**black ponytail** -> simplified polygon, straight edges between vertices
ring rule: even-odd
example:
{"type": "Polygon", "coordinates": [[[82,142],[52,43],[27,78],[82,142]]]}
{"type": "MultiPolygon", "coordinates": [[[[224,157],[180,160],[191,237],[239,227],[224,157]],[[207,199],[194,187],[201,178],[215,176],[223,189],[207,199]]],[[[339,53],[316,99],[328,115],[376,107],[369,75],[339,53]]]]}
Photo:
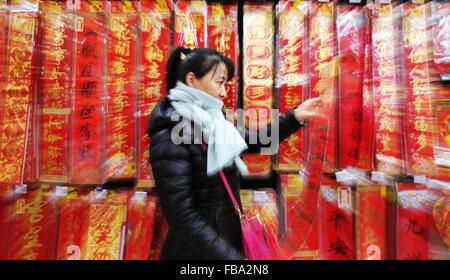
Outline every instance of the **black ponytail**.
{"type": "Polygon", "coordinates": [[[186,75],[190,72],[194,73],[195,77],[198,79],[202,78],[221,62],[225,64],[228,74],[227,81],[231,80],[234,76],[235,69],[231,59],[218,52],[215,50],[207,48],[200,48],[192,50],[184,47],[177,47],[169,57],[167,65],[167,76],[166,80],[167,84],[167,91],[168,91],[176,86],[177,80],[186,83],[186,75]],[[182,59],[182,55],[186,56],[182,59]]]}
{"type": "Polygon", "coordinates": [[[191,50],[187,48],[181,47],[177,47],[172,53],[169,58],[168,61],[166,71],[167,74],[166,79],[167,87],[167,91],[175,87],[178,79],[178,71],[182,60],[181,56],[186,55],[191,52],[191,50]]]}

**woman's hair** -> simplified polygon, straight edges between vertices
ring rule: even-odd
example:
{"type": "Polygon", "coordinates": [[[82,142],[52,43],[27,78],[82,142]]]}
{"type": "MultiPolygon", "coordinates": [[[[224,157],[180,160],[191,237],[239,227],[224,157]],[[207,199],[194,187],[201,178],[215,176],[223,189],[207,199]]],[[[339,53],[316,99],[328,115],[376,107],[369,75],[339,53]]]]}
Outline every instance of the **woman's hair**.
{"type": "Polygon", "coordinates": [[[214,68],[217,69],[217,66],[222,62],[226,65],[228,75],[227,82],[233,78],[235,69],[233,63],[229,58],[213,49],[205,48],[198,48],[193,50],[182,47],[177,47],[170,56],[167,65],[167,89],[168,91],[176,86],[177,81],[181,81],[186,84],[186,75],[191,71],[197,79],[201,79],[214,68]],[[183,54],[184,58],[181,58],[183,54]]]}

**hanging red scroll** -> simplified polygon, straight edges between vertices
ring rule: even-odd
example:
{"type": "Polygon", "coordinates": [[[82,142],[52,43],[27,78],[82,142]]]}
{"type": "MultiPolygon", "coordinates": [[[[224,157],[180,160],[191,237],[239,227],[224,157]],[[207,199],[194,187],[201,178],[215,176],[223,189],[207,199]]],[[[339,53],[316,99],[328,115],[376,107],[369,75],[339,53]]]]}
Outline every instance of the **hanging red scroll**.
{"type": "Polygon", "coordinates": [[[8,256],[9,239],[10,235],[11,226],[13,210],[14,198],[14,194],[10,185],[6,184],[0,184],[0,260],[6,260],[8,256]]]}
{"type": "Polygon", "coordinates": [[[109,12],[107,18],[108,49],[107,76],[107,104],[105,141],[106,149],[106,159],[102,167],[104,171],[103,180],[106,181],[112,179],[134,178],[136,175],[136,126],[135,113],[136,109],[137,73],[137,34],[135,27],[138,21],[137,14],[138,2],[134,1],[109,1],[109,12]]]}
{"type": "Polygon", "coordinates": [[[402,140],[403,95],[401,97],[401,83],[400,74],[401,57],[398,34],[401,34],[397,27],[399,23],[395,20],[398,15],[398,9],[396,9],[390,4],[385,5],[380,5],[374,10],[372,31],[373,55],[374,90],[373,94],[375,122],[374,121],[375,147],[376,167],[377,171],[385,173],[389,175],[399,175],[403,173],[402,140]]]}
{"type": "Polygon", "coordinates": [[[60,201],[59,231],[58,236],[57,260],[80,260],[85,259],[86,251],[86,243],[88,230],[89,212],[89,202],[88,191],[69,189],[68,194],[63,197],[60,201]]]}
{"type": "Polygon", "coordinates": [[[81,8],[75,13],[74,20],[75,55],[74,70],[75,87],[72,93],[72,106],[73,110],[71,124],[71,145],[70,150],[71,160],[70,164],[71,170],[71,178],[70,182],[74,184],[97,184],[101,182],[102,145],[103,141],[102,132],[103,119],[105,70],[105,42],[104,38],[106,33],[104,13],[105,9],[103,1],[81,1],[77,7],[81,8]]]}
{"type": "Polygon", "coordinates": [[[432,102],[434,87],[432,84],[432,73],[430,73],[432,60],[431,54],[427,51],[431,48],[431,37],[427,23],[427,19],[430,15],[430,11],[428,6],[424,4],[417,5],[406,2],[403,6],[403,37],[405,57],[405,86],[406,92],[405,129],[407,172],[410,175],[424,175],[433,176],[435,172],[433,149],[433,140],[434,136],[432,102]]]}
{"type": "Polygon", "coordinates": [[[430,200],[426,186],[413,183],[400,182],[396,184],[397,196],[397,227],[396,242],[397,246],[396,259],[401,260],[429,260],[429,248],[428,244],[429,234],[429,226],[431,218],[431,209],[430,205],[427,205],[430,200]]]}
{"type": "Polygon", "coordinates": [[[51,187],[47,185],[43,185],[36,189],[23,189],[23,193],[16,192],[14,210],[9,248],[9,260],[51,260],[56,258],[55,253],[57,229],[57,200],[51,187]]]}
{"type": "Polygon", "coordinates": [[[146,260],[148,259],[151,247],[151,242],[153,238],[153,233],[154,229],[156,206],[157,200],[156,196],[147,196],[147,193],[143,192],[139,193],[137,192],[134,197],[134,199],[129,202],[127,221],[127,234],[125,260],[146,260]]]}
{"type": "Polygon", "coordinates": [[[375,184],[368,181],[359,181],[356,189],[355,208],[355,232],[356,256],[358,260],[387,260],[395,257],[395,248],[393,242],[394,235],[393,230],[393,221],[392,217],[395,217],[394,210],[394,200],[392,197],[392,192],[391,187],[375,184]]]}
{"type": "Polygon", "coordinates": [[[323,177],[322,184],[320,189],[319,208],[319,239],[321,259],[326,260],[355,260],[354,234],[354,219],[353,214],[354,212],[353,191],[351,187],[336,183],[336,180],[323,177]]]}
{"type": "Polygon", "coordinates": [[[31,106],[33,90],[32,69],[32,65],[34,52],[35,36],[37,25],[37,12],[29,11],[15,11],[9,12],[8,37],[6,44],[6,72],[7,76],[1,89],[2,93],[0,99],[0,111],[3,115],[0,121],[0,164],[0,182],[5,183],[18,183],[23,182],[24,168],[25,163],[27,139],[29,128],[29,122],[31,115],[31,106]]]}
{"type": "MultiPolygon", "coordinates": [[[[309,38],[309,55],[310,89],[310,97],[316,97],[320,95],[320,88],[324,86],[325,81],[322,73],[328,62],[330,62],[336,54],[337,43],[336,39],[334,19],[336,12],[335,2],[312,2],[309,20],[310,31],[309,38]]],[[[327,113],[331,117],[328,125],[328,129],[324,162],[324,171],[328,173],[333,173],[337,167],[338,161],[337,112],[337,94],[336,79],[329,79],[328,83],[331,84],[330,91],[328,98],[329,106],[327,113]]],[[[309,139],[313,139],[314,130],[313,126],[309,126],[309,139]]]]}
{"type": "Polygon", "coordinates": [[[119,260],[123,259],[124,251],[127,211],[127,207],[128,195],[124,193],[113,193],[115,192],[106,193],[105,196],[99,196],[99,192],[95,191],[90,193],[90,205],[88,219],[88,229],[86,241],[86,253],[83,259],[90,260],[119,260]]]}
{"type": "MultiPolygon", "coordinates": [[[[249,119],[248,125],[249,129],[254,130],[266,127],[271,121],[272,116],[271,113],[273,97],[272,98],[273,75],[273,57],[274,53],[273,38],[274,34],[273,17],[272,13],[273,7],[273,3],[246,3],[244,6],[243,30],[244,34],[243,43],[243,107],[245,114],[249,119]]],[[[255,154],[256,155],[245,154],[243,158],[248,168],[250,175],[266,176],[270,173],[271,163],[271,157],[267,155],[255,154]]]]}
{"type": "Polygon", "coordinates": [[[39,138],[39,179],[43,181],[66,183],[68,179],[69,157],[68,151],[69,143],[69,137],[67,133],[69,129],[70,109],[71,68],[72,64],[73,39],[72,18],[67,13],[65,2],[49,1],[43,3],[43,16],[42,25],[43,29],[42,50],[42,76],[40,77],[41,85],[38,93],[40,97],[39,138]]]}
{"type": "MultiPolygon", "coordinates": [[[[307,26],[307,19],[309,2],[305,1],[279,1],[277,8],[278,32],[277,43],[278,51],[277,55],[276,88],[278,88],[278,106],[280,114],[284,114],[289,110],[296,107],[302,103],[306,88],[305,60],[308,57],[304,54],[306,50],[307,26]]],[[[280,143],[276,169],[282,171],[297,171],[303,167],[304,161],[304,151],[305,143],[303,130],[298,130],[295,134],[291,135],[287,140],[280,143]]]]}
{"type": "Polygon", "coordinates": [[[375,146],[374,143],[375,139],[374,130],[374,115],[373,92],[373,82],[372,61],[373,57],[372,44],[372,6],[365,6],[364,11],[365,22],[364,33],[364,66],[363,81],[362,118],[362,124],[360,138],[361,139],[359,147],[358,168],[367,172],[374,170],[374,150],[375,146]]]}
{"type": "Polygon", "coordinates": [[[337,11],[337,30],[339,54],[342,58],[339,79],[339,134],[340,168],[356,167],[359,157],[359,148],[361,136],[362,122],[362,108],[364,65],[365,37],[365,29],[366,21],[363,6],[351,4],[347,5],[343,4],[338,6],[337,11]]]}
{"type": "Polygon", "coordinates": [[[140,26],[141,39],[140,42],[140,62],[141,66],[140,71],[139,100],[138,135],[138,187],[152,187],[154,184],[151,167],[149,161],[149,148],[150,140],[147,134],[147,129],[149,117],[157,102],[167,94],[165,82],[166,77],[165,70],[169,54],[170,38],[170,34],[169,30],[170,26],[172,6],[170,0],[160,0],[156,1],[144,1],[141,3],[140,26]]]}
{"type": "Polygon", "coordinates": [[[282,218],[280,221],[282,225],[282,232],[280,242],[280,249],[286,259],[303,260],[319,259],[318,226],[318,219],[315,215],[311,224],[306,224],[307,228],[303,228],[305,224],[302,219],[305,217],[301,211],[301,207],[300,203],[306,192],[302,179],[296,174],[280,174],[281,188],[280,211],[282,218]]]}
{"type": "Polygon", "coordinates": [[[173,41],[174,47],[181,46],[192,49],[206,47],[207,11],[207,5],[205,0],[178,0],[174,6],[174,13],[175,15],[174,20],[173,41]]]}
{"type": "MultiPolygon", "coordinates": [[[[238,28],[238,19],[237,21],[238,8],[237,3],[215,3],[208,3],[208,36],[207,41],[208,48],[213,48],[229,57],[232,61],[236,69],[239,69],[238,64],[239,51],[238,28]]],[[[227,97],[224,100],[224,104],[227,109],[234,111],[237,107],[237,98],[238,76],[237,70],[234,78],[226,84],[227,97]]]]}

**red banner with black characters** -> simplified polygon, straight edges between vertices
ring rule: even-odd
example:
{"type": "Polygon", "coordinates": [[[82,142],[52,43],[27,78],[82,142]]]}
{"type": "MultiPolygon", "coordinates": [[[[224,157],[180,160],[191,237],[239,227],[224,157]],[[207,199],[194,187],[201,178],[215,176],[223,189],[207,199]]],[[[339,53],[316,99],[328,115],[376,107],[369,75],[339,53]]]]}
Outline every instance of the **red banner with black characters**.
{"type": "Polygon", "coordinates": [[[200,0],[178,0],[174,5],[173,47],[181,46],[192,49],[206,47],[207,25],[207,5],[206,1],[200,0]]]}
{"type": "MultiPolygon", "coordinates": [[[[272,10],[273,10],[273,3],[247,3],[244,5],[243,26],[244,37],[243,40],[243,108],[248,121],[247,125],[250,130],[255,130],[266,127],[271,121],[272,116],[271,112],[273,99],[272,86],[273,88],[273,63],[274,49],[273,42],[274,30],[272,10]]],[[[254,155],[246,154],[243,158],[249,170],[250,175],[259,175],[264,176],[270,174],[271,162],[271,157],[267,155],[257,154],[254,155]]]]}
{"type": "MultiPolygon", "coordinates": [[[[71,145],[70,150],[71,160],[70,164],[71,172],[71,178],[70,182],[74,184],[97,184],[101,182],[101,175],[103,132],[102,133],[103,118],[105,75],[105,57],[106,47],[105,43],[106,25],[104,13],[105,9],[103,1],[81,1],[81,9],[76,12],[74,16],[74,33],[75,47],[74,70],[75,87],[72,92],[72,96],[71,145]]],[[[127,125],[123,120],[118,120],[117,126],[127,125]]]]}
{"type": "Polygon", "coordinates": [[[339,5],[337,8],[337,17],[336,26],[337,30],[339,54],[342,60],[340,69],[339,80],[339,139],[340,161],[339,165],[341,168],[356,167],[359,157],[359,148],[361,136],[362,122],[362,109],[364,68],[365,36],[365,28],[367,19],[365,18],[363,6],[350,4],[351,5],[339,5]]]}
{"type": "Polygon", "coordinates": [[[42,42],[42,74],[40,78],[41,83],[38,92],[40,98],[39,133],[39,171],[38,178],[43,181],[48,181],[62,183],[68,182],[69,169],[69,137],[67,131],[69,130],[70,110],[70,98],[72,75],[73,33],[73,20],[65,8],[65,2],[48,1],[43,3],[42,26],[43,35],[42,42]]]}
{"type": "Polygon", "coordinates": [[[426,186],[413,183],[400,182],[396,184],[397,198],[397,225],[396,242],[397,246],[396,255],[396,259],[401,260],[429,260],[429,246],[428,242],[429,238],[429,230],[428,230],[431,218],[431,208],[429,204],[429,194],[426,186]]]}
{"type": "Polygon", "coordinates": [[[224,100],[225,107],[230,110],[236,110],[237,106],[237,92],[238,82],[239,56],[238,23],[238,7],[237,3],[222,3],[215,2],[211,3],[208,3],[208,33],[207,44],[208,48],[215,49],[229,57],[232,61],[236,69],[234,78],[225,85],[227,96],[224,100]]]}
{"type": "Polygon", "coordinates": [[[11,260],[48,260],[55,259],[57,231],[57,221],[58,213],[57,200],[53,192],[53,188],[47,185],[43,185],[37,188],[25,190],[25,193],[16,193],[14,207],[14,212],[12,220],[12,225],[9,243],[9,249],[8,258],[11,260]]]}
{"type": "Polygon", "coordinates": [[[31,105],[34,85],[33,82],[32,66],[36,36],[37,20],[37,12],[12,11],[9,13],[8,34],[8,39],[6,42],[6,65],[5,70],[7,76],[1,89],[2,93],[0,99],[0,111],[3,115],[0,121],[0,171],[0,183],[19,183],[23,182],[24,168],[26,155],[27,139],[29,128],[31,113],[31,105]]]}
{"type": "Polygon", "coordinates": [[[169,54],[169,49],[171,40],[170,35],[171,13],[173,8],[170,0],[159,0],[155,1],[144,1],[141,3],[140,24],[140,66],[139,102],[138,133],[138,186],[143,187],[152,187],[154,184],[151,167],[149,161],[149,148],[150,140],[147,134],[149,116],[159,100],[163,98],[167,93],[165,82],[166,78],[165,70],[169,54]]]}
{"type": "Polygon", "coordinates": [[[374,143],[375,139],[374,130],[374,115],[373,92],[373,81],[372,62],[373,58],[372,39],[372,21],[370,20],[372,16],[372,10],[371,6],[364,6],[364,16],[366,20],[364,30],[364,60],[363,87],[362,110],[362,123],[360,135],[360,139],[358,163],[357,167],[362,170],[368,172],[374,170],[374,143]]]}
{"type": "Polygon", "coordinates": [[[126,178],[134,178],[136,175],[136,124],[135,113],[136,109],[137,71],[137,33],[135,28],[138,22],[137,11],[137,1],[109,1],[109,10],[106,21],[107,27],[108,48],[107,57],[107,104],[105,142],[106,158],[102,168],[104,172],[103,176],[103,180],[126,178]]]}
{"type": "Polygon", "coordinates": [[[319,207],[319,242],[321,259],[326,260],[351,260],[355,259],[354,235],[354,201],[354,192],[351,186],[339,184],[333,179],[325,178],[324,176],[320,190],[319,207]]]}
{"type": "MultiPolygon", "coordinates": [[[[323,73],[329,62],[334,58],[337,53],[337,45],[335,27],[336,3],[332,2],[312,2],[309,20],[309,58],[310,88],[309,97],[316,97],[322,94],[325,86],[329,91],[327,103],[329,103],[327,113],[330,117],[326,136],[327,140],[325,143],[326,147],[323,167],[325,172],[333,174],[338,166],[338,134],[337,119],[338,115],[336,78],[330,79],[325,79],[323,73]]],[[[309,125],[309,139],[314,139],[313,136],[315,128],[309,125]]]]}
{"type": "Polygon", "coordinates": [[[402,86],[400,64],[401,66],[400,37],[399,22],[396,20],[399,10],[390,5],[381,5],[373,10],[373,27],[372,31],[373,45],[373,86],[374,90],[373,95],[375,122],[374,120],[375,150],[375,161],[377,171],[385,173],[389,175],[403,175],[402,139],[402,128],[403,106],[404,99],[402,95],[402,86]]]}
{"type": "MultiPolygon", "coordinates": [[[[278,107],[280,114],[284,114],[291,109],[295,108],[303,102],[306,89],[306,57],[307,21],[308,11],[309,5],[308,1],[280,1],[277,6],[277,19],[278,23],[277,44],[277,59],[276,84],[278,100],[278,107]]],[[[276,168],[281,171],[297,171],[304,166],[304,151],[305,145],[304,134],[304,130],[300,129],[286,140],[280,143],[279,151],[277,159],[276,168]]]]}

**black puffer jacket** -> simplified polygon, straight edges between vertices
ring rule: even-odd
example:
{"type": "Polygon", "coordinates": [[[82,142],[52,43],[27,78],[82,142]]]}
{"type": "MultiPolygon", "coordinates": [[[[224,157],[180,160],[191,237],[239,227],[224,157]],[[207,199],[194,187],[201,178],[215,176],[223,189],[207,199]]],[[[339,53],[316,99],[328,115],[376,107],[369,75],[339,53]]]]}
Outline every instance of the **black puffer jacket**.
{"type": "MultiPolygon", "coordinates": [[[[169,226],[169,230],[162,251],[161,259],[220,259],[224,260],[243,259],[243,254],[240,222],[224,186],[218,175],[206,176],[207,152],[200,144],[174,144],[171,140],[171,130],[178,123],[171,120],[171,116],[174,110],[168,99],[164,98],[157,104],[150,117],[148,134],[151,138],[150,153],[150,160],[162,209],[169,226]]],[[[291,109],[284,117],[280,117],[280,141],[296,131],[301,127],[300,123],[296,120],[291,109]]],[[[239,178],[237,168],[233,165],[223,170],[235,195],[239,199],[239,178]]],[[[258,144],[251,144],[246,152],[254,153],[259,152],[264,145],[258,144]]],[[[245,130],[247,144],[249,137],[249,131],[245,130]]]]}

